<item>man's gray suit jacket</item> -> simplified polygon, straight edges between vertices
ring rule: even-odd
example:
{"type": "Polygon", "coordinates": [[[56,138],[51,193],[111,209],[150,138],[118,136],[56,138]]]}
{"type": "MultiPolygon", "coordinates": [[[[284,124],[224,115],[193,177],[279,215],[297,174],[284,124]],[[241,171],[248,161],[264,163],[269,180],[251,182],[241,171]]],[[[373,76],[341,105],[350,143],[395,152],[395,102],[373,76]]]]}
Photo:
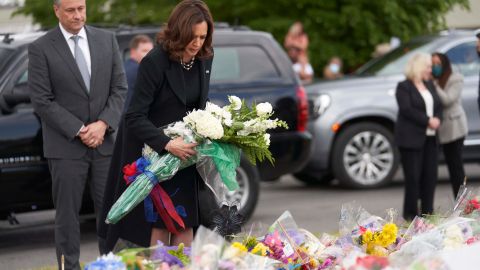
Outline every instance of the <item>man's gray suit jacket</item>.
{"type": "Polygon", "coordinates": [[[90,92],[88,92],[72,53],[58,25],[29,46],[29,65],[28,70],[30,95],[35,111],[41,117],[44,147],[45,158],[74,159],[84,156],[88,148],[81,141],[76,135],[82,126],[102,119],[109,127],[105,135],[104,142],[97,149],[103,155],[112,155],[116,132],[122,113],[127,86],[122,62],[117,42],[113,33],[91,27],[85,25],[91,58],[91,69],[90,92]]]}

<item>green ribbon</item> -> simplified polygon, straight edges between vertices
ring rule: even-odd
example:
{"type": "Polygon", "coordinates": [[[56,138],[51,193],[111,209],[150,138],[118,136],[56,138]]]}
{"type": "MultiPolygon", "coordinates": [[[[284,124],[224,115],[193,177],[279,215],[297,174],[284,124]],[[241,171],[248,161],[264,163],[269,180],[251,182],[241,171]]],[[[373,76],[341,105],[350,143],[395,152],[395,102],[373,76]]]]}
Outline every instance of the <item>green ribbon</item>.
{"type": "Polygon", "coordinates": [[[240,159],[241,153],[240,149],[232,144],[223,143],[214,141],[212,141],[210,145],[200,150],[201,153],[211,157],[219,174],[223,182],[228,189],[228,190],[233,191],[239,188],[239,186],[236,180],[236,169],[240,164],[240,159]]]}

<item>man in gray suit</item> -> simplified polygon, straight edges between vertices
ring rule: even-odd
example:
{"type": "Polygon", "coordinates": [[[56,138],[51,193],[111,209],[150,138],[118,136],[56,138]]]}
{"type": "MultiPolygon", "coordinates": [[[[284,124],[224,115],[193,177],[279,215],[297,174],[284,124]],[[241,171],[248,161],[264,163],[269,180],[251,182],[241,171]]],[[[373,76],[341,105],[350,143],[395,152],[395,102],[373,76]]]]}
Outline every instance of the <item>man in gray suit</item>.
{"type": "MultiPolygon", "coordinates": [[[[55,240],[58,264],[61,270],[61,258],[64,257],[64,269],[80,269],[79,263],[80,239],[79,212],[85,187],[88,181],[96,212],[100,211],[117,127],[119,123],[126,93],[126,81],[118,46],[114,34],[85,25],[86,15],[86,0],[55,0],[53,7],[60,24],[29,46],[29,77],[28,81],[33,105],[42,122],[44,154],[47,159],[52,177],[52,187],[53,201],[56,209],[55,226],[55,240]]],[[[104,221],[97,220],[97,224],[104,221]]]]}

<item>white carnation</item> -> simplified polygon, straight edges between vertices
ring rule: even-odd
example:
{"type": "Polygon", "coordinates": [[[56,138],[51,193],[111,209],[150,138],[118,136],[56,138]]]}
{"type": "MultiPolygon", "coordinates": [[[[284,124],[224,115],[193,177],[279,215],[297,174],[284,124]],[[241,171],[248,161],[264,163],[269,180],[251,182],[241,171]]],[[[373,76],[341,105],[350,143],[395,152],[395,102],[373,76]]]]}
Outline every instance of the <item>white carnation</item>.
{"type": "Polygon", "coordinates": [[[168,127],[164,129],[164,132],[168,137],[173,138],[181,136],[192,136],[192,131],[188,128],[187,128],[185,123],[181,121],[179,121],[172,124],[168,125],[168,127]]]}
{"type": "Polygon", "coordinates": [[[195,131],[197,133],[201,136],[205,138],[214,139],[220,139],[223,137],[224,133],[223,127],[221,121],[210,113],[206,111],[200,110],[193,111],[183,118],[184,122],[191,126],[195,131]]]}
{"type": "Polygon", "coordinates": [[[255,119],[253,119],[245,122],[244,121],[244,126],[242,130],[241,130],[236,133],[240,136],[246,136],[253,133],[261,133],[265,132],[267,128],[266,127],[263,123],[263,121],[260,122],[255,119]]]}
{"type": "Polygon", "coordinates": [[[270,134],[266,133],[265,135],[264,133],[264,139],[267,146],[271,145],[270,144],[270,134]]]}
{"type": "Polygon", "coordinates": [[[209,112],[210,113],[214,114],[218,116],[222,116],[224,111],[222,108],[215,104],[207,101],[205,111],[209,112]]]}
{"type": "Polygon", "coordinates": [[[223,123],[227,126],[230,127],[232,126],[233,122],[231,118],[227,119],[224,119],[223,123]]]}
{"type": "Polygon", "coordinates": [[[260,116],[262,116],[271,113],[273,109],[271,104],[267,102],[263,103],[261,103],[256,106],[257,115],[260,116]]]}
{"type": "Polygon", "coordinates": [[[231,119],[232,117],[232,115],[229,111],[222,109],[222,114],[221,116],[225,119],[231,119]]]}
{"type": "Polygon", "coordinates": [[[278,119],[273,120],[269,119],[265,119],[267,120],[263,120],[262,123],[265,127],[267,129],[273,129],[277,127],[277,121],[278,119]]]}
{"type": "Polygon", "coordinates": [[[232,106],[234,110],[239,110],[241,108],[242,104],[242,102],[240,98],[236,96],[228,96],[228,99],[232,106]]]}

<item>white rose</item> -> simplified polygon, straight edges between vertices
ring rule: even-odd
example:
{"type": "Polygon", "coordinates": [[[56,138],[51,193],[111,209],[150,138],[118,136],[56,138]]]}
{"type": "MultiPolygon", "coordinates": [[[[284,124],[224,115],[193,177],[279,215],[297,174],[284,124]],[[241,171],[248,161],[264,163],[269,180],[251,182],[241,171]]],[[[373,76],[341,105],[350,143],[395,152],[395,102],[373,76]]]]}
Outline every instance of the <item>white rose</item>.
{"type": "Polygon", "coordinates": [[[260,116],[262,116],[271,113],[273,108],[271,104],[267,102],[263,103],[261,103],[256,106],[257,115],[260,116]]]}
{"type": "Polygon", "coordinates": [[[266,133],[265,135],[264,133],[264,139],[267,146],[271,145],[270,144],[270,134],[266,133]]]}
{"type": "Polygon", "coordinates": [[[223,137],[224,133],[223,127],[221,121],[209,112],[201,110],[197,110],[190,113],[182,119],[194,129],[196,133],[205,138],[214,139],[220,139],[223,137]]]}
{"type": "Polygon", "coordinates": [[[239,110],[241,108],[242,104],[242,102],[240,98],[236,96],[228,96],[228,99],[232,106],[234,110],[239,110]]]}

